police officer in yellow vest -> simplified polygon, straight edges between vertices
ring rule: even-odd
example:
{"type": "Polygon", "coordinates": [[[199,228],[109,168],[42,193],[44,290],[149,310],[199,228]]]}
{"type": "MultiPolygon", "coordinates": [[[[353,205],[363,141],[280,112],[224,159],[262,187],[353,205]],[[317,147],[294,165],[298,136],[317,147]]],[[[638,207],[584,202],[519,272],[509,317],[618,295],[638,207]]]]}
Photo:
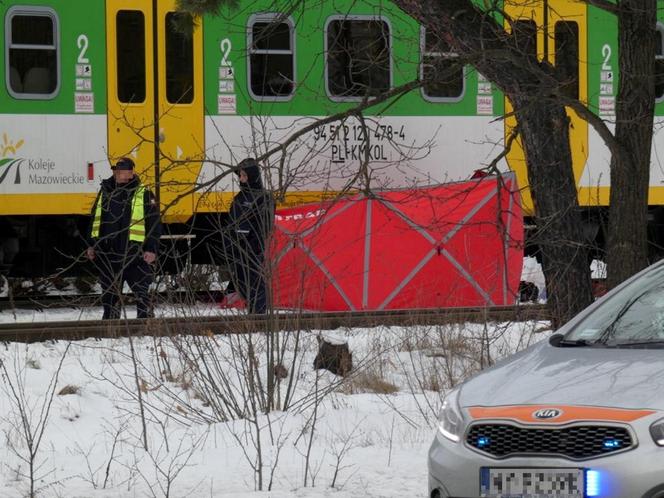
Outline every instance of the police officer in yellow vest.
{"type": "Polygon", "coordinates": [[[100,190],[92,209],[92,220],[87,257],[94,262],[98,270],[102,289],[103,319],[115,319],[120,318],[119,302],[124,282],[128,283],[136,298],[138,318],[146,318],[152,315],[148,289],[152,281],[152,266],[155,262],[161,230],[158,207],[154,197],[134,173],[134,163],[131,158],[123,157],[112,168],[113,176],[102,181],[100,190]]]}

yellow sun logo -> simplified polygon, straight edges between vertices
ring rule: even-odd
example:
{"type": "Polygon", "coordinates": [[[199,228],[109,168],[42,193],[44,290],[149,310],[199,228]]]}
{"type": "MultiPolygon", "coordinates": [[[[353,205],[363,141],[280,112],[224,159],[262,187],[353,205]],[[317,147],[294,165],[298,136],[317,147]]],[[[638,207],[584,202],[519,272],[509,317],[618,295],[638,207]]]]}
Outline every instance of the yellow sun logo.
{"type": "Polygon", "coordinates": [[[9,139],[7,134],[3,132],[3,142],[0,146],[0,157],[6,157],[10,155],[15,155],[18,149],[22,147],[24,143],[23,138],[14,144],[12,140],[9,139]]]}

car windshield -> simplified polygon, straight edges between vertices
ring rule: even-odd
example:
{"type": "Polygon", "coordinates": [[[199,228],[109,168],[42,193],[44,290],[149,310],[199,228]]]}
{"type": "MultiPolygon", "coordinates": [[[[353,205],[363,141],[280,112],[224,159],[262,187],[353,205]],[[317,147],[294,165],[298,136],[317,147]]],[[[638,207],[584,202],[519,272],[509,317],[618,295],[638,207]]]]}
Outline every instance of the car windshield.
{"type": "Polygon", "coordinates": [[[603,345],[611,347],[664,347],[664,264],[659,263],[641,275],[608,299],[585,319],[564,336],[564,342],[575,342],[591,345],[603,345]]]}

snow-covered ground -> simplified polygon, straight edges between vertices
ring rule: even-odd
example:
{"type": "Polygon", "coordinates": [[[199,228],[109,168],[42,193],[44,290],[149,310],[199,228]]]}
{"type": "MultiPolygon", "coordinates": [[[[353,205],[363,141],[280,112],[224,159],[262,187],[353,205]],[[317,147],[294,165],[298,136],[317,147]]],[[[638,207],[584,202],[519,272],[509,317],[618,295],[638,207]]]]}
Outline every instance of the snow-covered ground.
{"type": "MultiPolygon", "coordinates": [[[[31,482],[36,496],[85,498],[154,497],[407,497],[426,496],[426,453],[437,425],[436,415],[446,389],[494,361],[548,336],[548,324],[530,322],[509,324],[465,324],[442,327],[347,329],[330,332],[310,331],[276,336],[283,367],[275,392],[276,409],[266,415],[263,409],[267,387],[267,338],[250,336],[159,339],[145,338],[31,344],[4,344],[0,350],[0,498],[29,497],[31,482]],[[353,356],[353,371],[346,379],[312,367],[320,336],[332,334],[337,341],[347,341],[353,356]]],[[[101,318],[101,307],[35,310],[19,309],[0,312],[0,323],[84,320],[101,318]]],[[[193,305],[157,305],[156,316],[182,317],[239,313],[200,303],[193,305]]],[[[522,279],[537,284],[542,298],[544,279],[535,258],[525,258],[522,279]]],[[[126,307],[127,318],[135,317],[135,306],[126,307]]]]}
{"type": "MultiPolygon", "coordinates": [[[[275,391],[275,402],[281,406],[288,399],[289,408],[265,415],[261,410],[267,383],[265,336],[150,338],[82,341],[73,343],[5,344],[0,351],[0,432],[0,497],[25,497],[30,488],[30,460],[34,461],[33,477],[38,496],[83,498],[156,497],[407,497],[426,496],[426,452],[437,425],[436,417],[442,394],[453,384],[499,358],[548,336],[547,324],[529,322],[509,324],[469,324],[441,327],[352,329],[334,331],[335,338],[348,341],[355,370],[345,379],[311,367],[318,348],[319,331],[277,335],[284,368],[275,391]]],[[[85,318],[76,310],[44,311],[39,320],[85,318]]],[[[35,320],[18,311],[10,320],[35,320]]],[[[213,308],[201,308],[197,313],[219,313],[213,308]]],[[[0,321],[9,321],[9,312],[2,312],[0,321]]]]}

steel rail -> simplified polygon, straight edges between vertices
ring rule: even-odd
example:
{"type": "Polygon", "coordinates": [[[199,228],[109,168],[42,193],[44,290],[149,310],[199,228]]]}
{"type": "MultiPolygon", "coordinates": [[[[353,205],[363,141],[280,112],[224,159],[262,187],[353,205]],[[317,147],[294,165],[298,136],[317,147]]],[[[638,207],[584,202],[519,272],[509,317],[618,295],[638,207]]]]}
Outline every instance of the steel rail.
{"type": "Polygon", "coordinates": [[[438,325],[468,322],[480,323],[537,320],[548,320],[548,313],[545,305],[476,307],[374,311],[319,313],[276,313],[265,315],[189,316],[149,319],[37,322],[0,324],[0,341],[15,342],[37,342],[49,340],[80,340],[88,338],[112,338],[132,335],[161,336],[193,334],[204,334],[208,335],[250,333],[270,331],[329,330],[346,327],[438,325]]]}

